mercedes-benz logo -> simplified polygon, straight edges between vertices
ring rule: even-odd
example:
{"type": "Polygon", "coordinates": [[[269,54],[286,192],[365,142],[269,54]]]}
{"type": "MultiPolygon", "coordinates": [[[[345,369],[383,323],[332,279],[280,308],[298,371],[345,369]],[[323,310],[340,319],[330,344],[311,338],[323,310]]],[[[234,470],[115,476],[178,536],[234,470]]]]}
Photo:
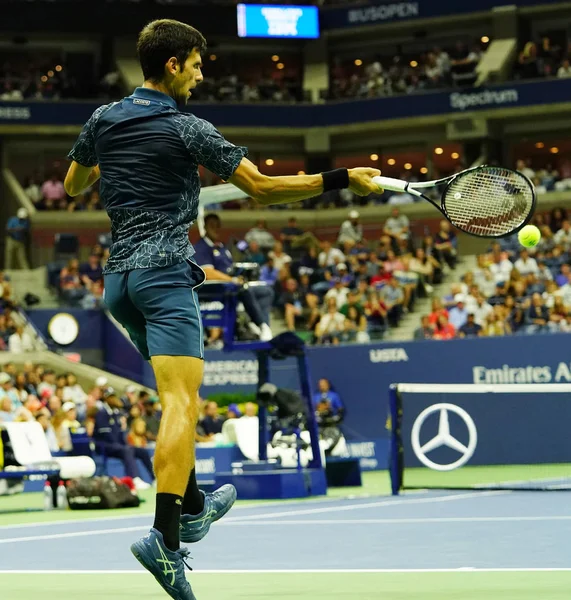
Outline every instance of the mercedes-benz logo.
{"type": "Polygon", "coordinates": [[[427,408],[419,414],[412,427],[411,440],[413,450],[418,459],[426,466],[434,470],[443,471],[449,471],[463,466],[473,455],[477,445],[477,430],[474,422],[470,415],[463,409],[455,405],[447,403],[438,403],[427,408]],[[448,413],[453,412],[462,418],[468,428],[469,438],[467,446],[456,439],[450,432],[448,413]],[[446,446],[462,454],[458,460],[448,464],[439,464],[429,459],[425,454],[442,446],[446,446]],[[420,441],[420,429],[430,414],[440,412],[438,432],[436,436],[421,446],[420,441]]]}

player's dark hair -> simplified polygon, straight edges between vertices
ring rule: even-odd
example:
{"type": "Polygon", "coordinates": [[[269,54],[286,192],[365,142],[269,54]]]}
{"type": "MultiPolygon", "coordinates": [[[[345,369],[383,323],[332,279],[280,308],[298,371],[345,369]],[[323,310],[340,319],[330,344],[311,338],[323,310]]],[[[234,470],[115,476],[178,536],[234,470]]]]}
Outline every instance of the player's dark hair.
{"type": "Polygon", "coordinates": [[[215,220],[219,223],[221,222],[220,218],[217,214],[213,213],[209,213],[204,217],[204,221],[205,227],[210,221],[215,220]]]}
{"type": "Polygon", "coordinates": [[[139,59],[145,80],[158,81],[163,80],[165,64],[173,55],[182,66],[195,48],[202,54],[206,51],[206,41],[203,35],[193,27],[179,21],[167,19],[153,21],[146,25],[140,33],[138,38],[137,49],[139,59]]]}

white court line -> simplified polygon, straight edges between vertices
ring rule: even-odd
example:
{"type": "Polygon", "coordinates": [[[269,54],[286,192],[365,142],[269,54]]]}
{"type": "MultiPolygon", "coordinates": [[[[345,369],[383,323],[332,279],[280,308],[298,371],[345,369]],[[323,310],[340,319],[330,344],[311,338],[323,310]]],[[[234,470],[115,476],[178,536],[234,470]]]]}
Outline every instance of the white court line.
{"type": "MultiPolygon", "coordinates": [[[[55,521],[30,523],[9,525],[0,525],[0,530],[19,529],[23,529],[35,527],[45,527],[62,525],[72,523],[86,523],[145,518],[147,519],[152,517],[154,513],[146,513],[142,514],[136,514],[78,519],[64,519],[55,521]]],[[[279,507],[285,506],[308,505],[324,503],[344,502],[351,500],[367,499],[375,496],[368,495],[366,496],[353,496],[337,498],[319,498],[302,500],[272,501],[245,505],[239,504],[233,507],[231,511],[251,509],[279,507]]],[[[405,500],[402,495],[400,500],[388,500],[392,497],[388,496],[385,502],[379,502],[382,504],[397,504],[410,502],[413,500],[405,500]]],[[[471,497],[476,496],[496,495],[504,492],[492,491],[494,492],[479,492],[476,494],[464,494],[471,497]]],[[[427,491],[419,490],[415,492],[408,492],[405,496],[414,496],[428,493],[427,491]]],[[[282,513],[272,513],[280,517],[282,513]]],[[[445,499],[450,496],[444,496],[445,499]]],[[[435,497],[438,499],[442,497],[435,497]]]]}
{"type": "MultiPolygon", "coordinates": [[[[467,498],[504,494],[510,492],[478,492],[471,494],[458,494],[434,498],[421,498],[409,500],[398,500],[382,502],[367,503],[293,511],[282,513],[270,513],[240,517],[226,518],[223,523],[229,524],[246,524],[250,521],[256,521],[266,519],[273,519],[277,517],[284,517],[335,512],[343,512],[365,508],[379,508],[389,505],[431,503],[436,503],[460,500],[467,498]]],[[[110,529],[50,534],[12,538],[0,539],[0,544],[40,541],[96,535],[102,535],[144,530],[149,526],[136,526],[110,529]]]]}
{"type": "Polygon", "coordinates": [[[511,517],[468,517],[446,518],[420,518],[350,519],[338,520],[334,519],[312,520],[298,520],[258,521],[228,521],[220,522],[217,526],[266,526],[313,525],[357,525],[380,524],[384,525],[413,524],[467,523],[504,522],[516,522],[571,521],[571,515],[564,515],[560,516],[533,516],[511,517]]]}
{"type": "MultiPolygon", "coordinates": [[[[323,497],[321,498],[312,498],[296,500],[279,500],[263,502],[259,502],[255,504],[238,504],[233,507],[231,511],[261,508],[269,508],[273,507],[303,505],[321,503],[343,502],[349,500],[367,499],[373,497],[382,497],[378,495],[367,494],[362,496],[357,496],[353,495],[349,496],[334,498],[323,497]]],[[[76,519],[65,519],[43,522],[41,521],[30,523],[7,525],[0,525],[0,530],[13,529],[22,529],[40,526],[42,527],[55,526],[72,523],[81,523],[102,522],[120,520],[144,518],[148,519],[154,516],[154,513],[143,513],[103,517],[99,517],[76,519]]],[[[407,495],[427,494],[426,490],[407,491],[407,495]]]]}
{"type": "Polygon", "coordinates": [[[138,531],[147,531],[150,527],[141,525],[140,526],[109,529],[84,531],[64,533],[56,534],[42,535],[14,538],[0,539],[0,544],[4,544],[24,542],[71,538],[95,535],[102,535],[138,531]]]}
{"type": "Polygon", "coordinates": [[[391,500],[380,502],[353,504],[342,506],[329,507],[310,509],[290,511],[280,513],[276,512],[257,515],[252,515],[241,517],[231,517],[226,519],[226,522],[238,521],[253,521],[261,519],[273,519],[279,517],[284,517],[335,512],[342,512],[372,508],[379,508],[387,506],[419,504],[426,504],[446,502],[480,497],[503,495],[511,493],[507,491],[493,491],[489,492],[478,492],[426,498],[417,498],[406,500],[391,500]]]}
{"type": "MultiPolygon", "coordinates": [[[[369,574],[385,574],[400,573],[404,574],[417,573],[511,573],[534,572],[571,572],[571,568],[533,567],[499,568],[481,568],[463,567],[461,568],[420,568],[398,569],[317,569],[253,570],[192,570],[192,576],[196,575],[255,574],[369,574]]],[[[147,571],[143,569],[137,570],[0,570],[0,576],[5,575],[148,575],[147,571]]]]}

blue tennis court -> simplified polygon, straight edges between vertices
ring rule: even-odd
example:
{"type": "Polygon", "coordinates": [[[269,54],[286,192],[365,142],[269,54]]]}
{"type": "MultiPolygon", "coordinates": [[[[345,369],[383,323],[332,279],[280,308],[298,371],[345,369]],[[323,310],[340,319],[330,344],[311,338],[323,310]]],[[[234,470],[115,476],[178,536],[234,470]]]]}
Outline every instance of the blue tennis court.
{"type": "MultiPolygon", "coordinates": [[[[216,525],[204,541],[192,547],[194,573],[188,574],[198,598],[220,599],[245,597],[235,587],[236,581],[248,581],[244,588],[252,595],[285,597],[301,585],[298,576],[315,575],[311,585],[322,585],[310,593],[306,585],[297,598],[332,597],[331,590],[361,589],[363,598],[380,598],[387,585],[403,594],[397,598],[413,598],[425,586],[427,577],[433,582],[424,597],[441,598],[450,585],[476,597],[475,591],[489,592],[490,581],[500,578],[502,589],[516,593],[522,581],[533,578],[521,595],[504,597],[562,598],[571,583],[568,541],[571,537],[571,510],[567,492],[538,493],[499,491],[491,492],[421,492],[393,498],[385,496],[237,505],[230,515],[216,525]],[[552,595],[524,595],[542,591],[547,583],[556,584],[552,595]],[[418,572],[418,576],[404,580],[402,573],[418,572]],[[220,584],[235,575],[234,584],[220,584]]],[[[41,592],[43,598],[77,598],[77,585],[93,585],[108,598],[142,597],[161,598],[163,593],[129,553],[129,544],[149,528],[151,515],[142,514],[2,526],[0,530],[0,589],[10,591],[6,598],[31,598],[41,592]]]]}

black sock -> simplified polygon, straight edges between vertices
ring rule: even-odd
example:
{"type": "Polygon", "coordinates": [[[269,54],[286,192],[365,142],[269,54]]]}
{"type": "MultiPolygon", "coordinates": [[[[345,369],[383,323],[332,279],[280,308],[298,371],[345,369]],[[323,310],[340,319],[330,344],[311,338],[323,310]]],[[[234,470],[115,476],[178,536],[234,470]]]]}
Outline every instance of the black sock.
{"type": "Polygon", "coordinates": [[[178,495],[166,493],[158,493],[156,496],[156,504],[155,519],[153,527],[162,533],[164,542],[168,549],[172,551],[178,550],[180,546],[179,532],[182,498],[178,495]]]}
{"type": "Polygon", "coordinates": [[[204,505],[204,498],[198,487],[195,469],[193,469],[191,473],[183,501],[182,506],[182,514],[197,515],[203,511],[204,505]]]}

